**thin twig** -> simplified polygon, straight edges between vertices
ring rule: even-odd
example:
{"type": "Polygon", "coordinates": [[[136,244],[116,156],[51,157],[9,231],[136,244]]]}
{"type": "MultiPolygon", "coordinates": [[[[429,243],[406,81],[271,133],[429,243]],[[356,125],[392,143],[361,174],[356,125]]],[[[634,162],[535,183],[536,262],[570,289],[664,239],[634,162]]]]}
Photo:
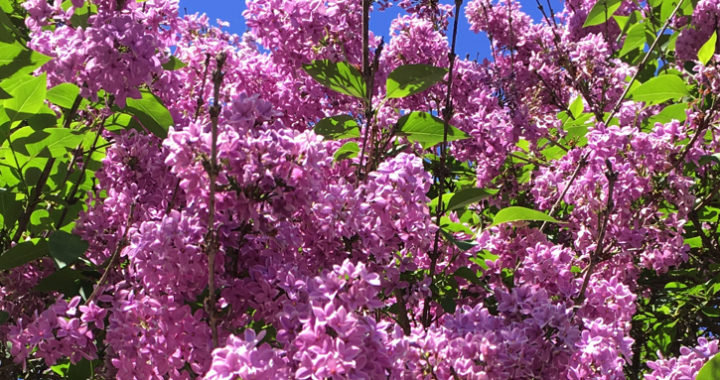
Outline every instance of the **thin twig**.
{"type": "Polygon", "coordinates": [[[101,277],[90,296],[86,300],[85,304],[89,304],[97,298],[101,292],[102,288],[106,282],[112,269],[116,264],[123,248],[128,245],[127,237],[131,224],[135,207],[135,202],[131,203],[122,237],[117,243],[114,251],[109,260],[101,277]]]}

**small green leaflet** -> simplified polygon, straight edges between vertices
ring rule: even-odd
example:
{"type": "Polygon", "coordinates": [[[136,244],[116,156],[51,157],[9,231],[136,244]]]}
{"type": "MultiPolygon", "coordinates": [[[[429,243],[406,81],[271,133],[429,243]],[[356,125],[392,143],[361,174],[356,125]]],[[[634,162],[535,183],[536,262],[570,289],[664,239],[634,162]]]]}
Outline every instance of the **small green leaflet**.
{"type": "Polygon", "coordinates": [[[500,210],[495,216],[491,225],[491,227],[504,223],[520,221],[544,221],[556,223],[563,223],[540,211],[518,206],[512,206],[500,210]]]}
{"type": "Polygon", "coordinates": [[[136,99],[130,98],[126,99],[126,106],[125,111],[134,116],[141,125],[140,130],[144,127],[153,134],[161,138],[166,138],[169,127],[174,123],[171,115],[167,108],[162,103],[160,99],[150,92],[145,90],[141,92],[141,99],[136,99]]]}
{"type": "Polygon", "coordinates": [[[617,10],[620,6],[622,2],[621,0],[598,0],[597,2],[589,12],[583,27],[587,27],[602,24],[606,22],[617,10]]]}
{"type": "Polygon", "coordinates": [[[415,94],[424,91],[442,79],[448,71],[446,69],[424,64],[412,64],[400,66],[390,73],[386,82],[386,98],[400,98],[415,94]]]}
{"type": "Polygon", "coordinates": [[[632,100],[645,102],[649,104],[656,104],[673,99],[677,99],[690,94],[684,81],[678,75],[672,74],[662,74],[649,80],[638,87],[631,91],[632,100]]]}
{"type": "Polygon", "coordinates": [[[88,247],[88,243],[77,236],[60,230],[52,232],[48,240],[49,254],[54,260],[58,268],[61,269],[70,264],[71,264],[83,256],[88,247]]]}
{"type": "Polygon", "coordinates": [[[450,211],[458,209],[480,201],[495,194],[499,191],[494,189],[472,188],[456,191],[448,203],[446,211],[450,211]]]}
{"type": "Polygon", "coordinates": [[[170,56],[170,59],[166,62],[162,64],[162,67],[167,70],[177,70],[183,68],[187,66],[188,65],[178,59],[174,56],[170,56]]]}
{"type": "Polygon", "coordinates": [[[338,140],[348,138],[360,137],[358,125],[352,116],[343,114],[325,118],[318,122],[313,129],[315,133],[322,136],[327,139],[334,140],[338,140]]]}
{"type": "Polygon", "coordinates": [[[34,240],[22,242],[4,252],[0,257],[0,270],[5,270],[14,268],[22,265],[44,256],[46,256],[49,252],[48,245],[45,240],[33,239],[34,240]]]}
{"type": "Polygon", "coordinates": [[[348,95],[363,99],[366,97],[366,86],[361,73],[356,68],[345,62],[333,62],[329,60],[316,60],[309,64],[303,65],[303,69],[318,82],[335,91],[348,95]]]}
{"type": "Polygon", "coordinates": [[[710,360],[706,362],[700,370],[697,375],[696,380],[715,380],[720,379],[720,354],[717,354],[710,359],[710,360]]]}
{"type": "Polygon", "coordinates": [[[714,31],[708,40],[702,45],[697,54],[698,55],[698,59],[703,65],[707,65],[707,64],[712,58],[715,53],[717,38],[717,33],[718,32],[714,31]]]}
{"type": "Polygon", "coordinates": [[[334,161],[339,161],[345,159],[353,158],[357,156],[359,151],[359,145],[355,142],[348,142],[343,145],[335,152],[334,157],[334,161]]]}
{"type": "MultiPolygon", "coordinates": [[[[407,137],[412,142],[419,142],[424,149],[429,148],[443,141],[444,133],[444,122],[440,119],[426,112],[415,111],[401,117],[398,123],[401,133],[407,137]]],[[[447,141],[453,141],[465,139],[471,136],[453,126],[449,126],[448,130],[447,141]]]]}

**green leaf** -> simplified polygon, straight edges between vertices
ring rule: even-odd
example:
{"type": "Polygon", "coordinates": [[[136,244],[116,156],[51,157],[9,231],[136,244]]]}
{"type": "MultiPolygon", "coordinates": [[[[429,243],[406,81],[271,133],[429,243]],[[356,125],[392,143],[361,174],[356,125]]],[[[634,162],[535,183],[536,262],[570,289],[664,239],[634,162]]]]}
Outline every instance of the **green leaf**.
{"type": "Polygon", "coordinates": [[[476,271],[473,270],[467,267],[459,267],[453,274],[458,277],[465,279],[472,283],[477,285],[480,284],[476,271]]]}
{"type": "Polygon", "coordinates": [[[356,157],[360,151],[359,146],[356,142],[348,142],[343,145],[335,152],[334,156],[334,160],[337,161],[356,157]]]}
{"type": "Polygon", "coordinates": [[[162,64],[162,67],[167,70],[177,70],[182,68],[187,67],[187,64],[181,61],[174,56],[170,56],[170,58],[166,63],[162,64]]]}
{"type": "Polygon", "coordinates": [[[23,46],[16,42],[14,43],[0,43],[0,66],[6,66],[11,64],[22,52],[27,50],[23,46]]]}
{"type": "Polygon", "coordinates": [[[34,239],[33,240],[20,243],[6,251],[0,256],[0,270],[5,270],[14,268],[22,265],[47,255],[49,252],[48,246],[46,240],[34,239]]]}
{"type": "Polygon", "coordinates": [[[7,54],[0,53],[0,75],[0,80],[20,75],[24,76],[30,74],[36,69],[53,58],[31,50],[22,47],[18,53],[17,48],[17,43],[9,44],[0,43],[0,52],[9,49],[7,54]]]}
{"type": "Polygon", "coordinates": [[[80,92],[80,89],[76,85],[69,83],[62,83],[47,90],[47,97],[49,101],[59,106],[70,110],[80,92]]]}
{"type": "Polygon", "coordinates": [[[627,24],[630,19],[630,16],[624,16],[617,15],[613,16],[613,18],[617,23],[621,31],[624,31],[627,24]]]}
{"type": "Polygon", "coordinates": [[[62,293],[67,296],[72,296],[78,293],[82,285],[89,283],[88,277],[84,276],[80,271],[74,270],[70,267],[65,267],[54,272],[40,281],[33,289],[34,291],[41,292],[53,292],[57,291],[62,293]]]}
{"type": "Polygon", "coordinates": [[[717,39],[717,33],[718,32],[714,31],[708,40],[702,45],[698,51],[697,56],[698,54],[698,59],[703,65],[707,65],[707,64],[712,58],[715,52],[717,39]]]}
{"type": "Polygon", "coordinates": [[[2,222],[1,226],[10,232],[22,211],[22,202],[16,199],[17,195],[13,192],[6,189],[0,189],[0,215],[2,218],[2,222]]]}
{"type": "Polygon", "coordinates": [[[76,148],[79,143],[83,140],[84,136],[82,132],[77,131],[65,128],[46,128],[41,131],[34,132],[28,139],[28,143],[19,139],[14,142],[18,143],[23,142],[28,153],[33,157],[39,156],[44,157],[50,156],[56,158],[65,156],[69,150],[76,148]],[[32,139],[38,142],[31,142],[29,139],[32,139]]]}
{"type": "Polygon", "coordinates": [[[684,243],[689,245],[692,248],[697,248],[702,247],[702,240],[700,236],[695,236],[697,237],[688,238],[684,240],[684,243]]]}
{"type": "Polygon", "coordinates": [[[8,312],[0,310],[0,325],[4,324],[8,321],[9,317],[10,316],[8,312]]]}
{"type": "Polygon", "coordinates": [[[58,268],[61,269],[73,263],[83,256],[88,247],[88,243],[77,236],[66,232],[58,230],[53,232],[49,237],[48,241],[49,253],[54,260],[58,268]]]}
{"type": "Polygon", "coordinates": [[[678,75],[670,74],[664,74],[653,78],[642,84],[631,92],[632,100],[645,102],[649,104],[657,104],[672,99],[678,99],[689,94],[688,90],[685,83],[678,75]]]}
{"type": "MultiPolygon", "coordinates": [[[[412,142],[419,142],[424,149],[429,148],[443,141],[444,131],[444,122],[440,119],[426,112],[415,111],[401,117],[398,122],[401,133],[407,137],[412,142]]],[[[447,141],[453,141],[465,139],[471,136],[453,126],[449,126],[448,130],[447,141]]]]}
{"type": "Polygon", "coordinates": [[[68,377],[69,380],[81,380],[90,379],[94,377],[94,371],[92,362],[86,359],[83,359],[76,364],[72,364],[69,366],[68,377]]]}
{"type": "Polygon", "coordinates": [[[443,79],[447,71],[446,69],[424,64],[411,64],[398,67],[390,73],[386,82],[386,98],[400,98],[419,93],[426,90],[439,81],[443,79]]]}
{"type": "Polygon", "coordinates": [[[717,354],[710,359],[710,360],[706,362],[700,370],[697,375],[696,380],[716,380],[720,378],[720,354],[717,354]]]}
{"type": "Polygon", "coordinates": [[[556,223],[563,223],[540,211],[518,206],[512,206],[500,210],[495,216],[491,225],[491,227],[504,223],[522,221],[544,221],[556,223]]]}
{"type": "Polygon", "coordinates": [[[587,27],[602,24],[606,22],[617,10],[620,6],[622,2],[621,0],[598,0],[597,2],[589,12],[583,27],[587,27]]]}
{"type": "Polygon", "coordinates": [[[493,195],[497,194],[498,190],[493,189],[473,188],[469,188],[455,192],[448,204],[446,211],[450,211],[462,208],[466,206],[480,201],[484,199],[493,195]]]}
{"type": "Polygon", "coordinates": [[[634,25],[629,29],[627,34],[622,48],[618,54],[621,57],[630,52],[634,50],[642,48],[645,44],[646,40],[646,27],[644,23],[639,23],[634,25]]]}
{"type": "Polygon", "coordinates": [[[327,139],[333,140],[337,140],[349,138],[359,137],[360,135],[358,124],[352,116],[343,114],[325,118],[319,121],[313,129],[315,133],[322,136],[327,139]]]}
{"type": "Polygon", "coordinates": [[[581,95],[578,95],[571,103],[569,107],[569,110],[573,118],[577,119],[584,110],[584,108],[583,99],[581,95]]]}
{"type": "Polygon", "coordinates": [[[166,107],[162,103],[160,99],[149,91],[143,90],[141,93],[141,99],[137,99],[127,98],[125,111],[133,116],[140,122],[142,126],[155,135],[163,139],[167,136],[167,132],[169,128],[174,122],[170,113],[166,107]]]}
{"type": "Polygon", "coordinates": [[[664,108],[657,114],[648,118],[648,122],[651,127],[656,123],[660,123],[664,124],[669,122],[673,120],[677,120],[681,122],[685,121],[687,117],[686,112],[685,112],[689,104],[684,102],[680,103],[672,104],[664,108]]]}
{"type": "Polygon", "coordinates": [[[345,62],[333,62],[329,60],[316,60],[309,64],[303,65],[303,69],[318,82],[335,91],[348,95],[363,99],[366,97],[366,86],[362,74],[356,68],[345,62]]]}
{"type": "Polygon", "coordinates": [[[34,113],[38,111],[43,104],[46,97],[46,74],[43,74],[37,77],[28,76],[23,82],[23,85],[14,88],[10,93],[14,98],[4,101],[5,112],[9,117],[11,123],[15,121],[29,118],[34,113]]]}

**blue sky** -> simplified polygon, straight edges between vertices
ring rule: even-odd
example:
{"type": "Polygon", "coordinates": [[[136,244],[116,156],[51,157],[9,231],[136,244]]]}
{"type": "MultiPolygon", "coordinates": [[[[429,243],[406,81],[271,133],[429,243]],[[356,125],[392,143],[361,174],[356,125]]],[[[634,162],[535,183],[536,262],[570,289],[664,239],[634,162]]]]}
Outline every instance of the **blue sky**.
{"type": "MultiPolygon", "coordinates": [[[[180,12],[195,13],[207,13],[212,23],[218,18],[230,23],[229,31],[240,34],[246,29],[242,13],[245,8],[245,2],[241,0],[222,1],[218,0],[180,0],[180,12]]],[[[490,56],[489,43],[484,35],[471,32],[464,14],[464,8],[461,12],[457,45],[458,55],[462,57],[469,55],[471,59],[477,58],[481,59],[490,56]]],[[[371,14],[371,29],[375,34],[385,36],[388,41],[390,23],[400,11],[397,6],[384,11],[371,14]]],[[[523,10],[536,20],[540,20],[542,16],[535,0],[520,0],[523,10]]],[[[553,9],[557,12],[563,8],[559,0],[552,0],[553,9]]],[[[548,0],[540,0],[544,5],[548,0]]]]}

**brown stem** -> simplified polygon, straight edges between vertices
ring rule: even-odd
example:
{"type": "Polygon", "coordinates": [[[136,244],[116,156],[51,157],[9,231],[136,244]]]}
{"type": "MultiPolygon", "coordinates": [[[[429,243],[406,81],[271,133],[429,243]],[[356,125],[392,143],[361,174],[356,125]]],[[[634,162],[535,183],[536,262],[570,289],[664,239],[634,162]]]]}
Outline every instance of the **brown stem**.
{"type": "Polygon", "coordinates": [[[206,54],[205,66],[202,83],[201,85],[196,103],[196,109],[194,117],[194,121],[196,121],[200,114],[201,108],[204,103],[203,98],[206,81],[209,68],[210,54],[206,54]]]}
{"type": "Polygon", "coordinates": [[[217,189],[216,179],[218,174],[217,151],[218,127],[218,121],[221,108],[219,97],[220,88],[224,77],[222,69],[226,59],[225,53],[220,53],[216,58],[216,68],[213,74],[214,93],[213,91],[214,103],[210,109],[211,127],[211,154],[209,168],[207,169],[210,183],[209,189],[207,235],[206,239],[208,248],[208,296],[206,300],[206,309],[208,314],[212,337],[213,348],[218,347],[217,318],[215,310],[216,305],[215,282],[215,261],[218,248],[217,236],[217,232],[215,228],[215,196],[217,189]]]}
{"type": "MultiPolygon", "coordinates": [[[[68,207],[78,201],[75,197],[87,169],[88,164],[90,161],[92,156],[96,150],[99,139],[102,134],[107,116],[102,118],[100,129],[99,129],[96,134],[93,142],[80,168],[80,174],[76,182],[74,182],[72,187],[65,200],[68,206],[64,207],[59,218],[54,227],[58,229],[63,226],[63,222],[68,212],[68,207]]],[[[71,166],[75,160],[74,156],[71,166]]],[[[69,175],[68,173],[66,180],[69,175]]]]}
{"type": "Polygon", "coordinates": [[[609,170],[605,173],[608,180],[608,194],[606,206],[603,212],[603,218],[600,229],[596,249],[590,256],[589,265],[578,296],[575,302],[576,305],[580,305],[584,300],[587,287],[589,283],[589,280],[600,257],[604,249],[604,239],[609,219],[614,207],[613,198],[614,187],[617,179],[617,174],[613,171],[612,166],[609,160],[605,160],[609,170]]]}
{"type": "Polygon", "coordinates": [[[621,106],[624,99],[627,95],[631,87],[644,67],[655,48],[660,38],[682,5],[685,0],[679,0],[676,6],[661,28],[659,33],[654,40],[638,66],[637,70],[626,87],[608,116],[604,122],[607,125],[618,111],[621,106]]]}
{"type": "Polygon", "coordinates": [[[364,81],[366,86],[366,92],[364,101],[365,109],[364,113],[365,121],[365,126],[359,164],[356,174],[359,180],[362,173],[362,169],[364,165],[365,154],[371,127],[372,112],[372,94],[373,90],[371,84],[372,69],[369,57],[369,16],[372,0],[363,0],[362,31],[362,65],[364,81]]]}
{"type": "MultiPolygon", "coordinates": [[[[436,225],[438,229],[435,234],[433,247],[433,251],[429,255],[430,260],[429,275],[432,283],[434,277],[438,259],[440,255],[438,251],[441,227],[441,219],[444,212],[443,207],[443,196],[446,170],[447,152],[447,141],[449,132],[450,120],[453,114],[453,107],[451,94],[456,54],[455,50],[459,16],[458,11],[459,13],[463,0],[455,0],[455,8],[451,49],[448,55],[449,62],[448,79],[444,110],[443,111],[443,122],[444,126],[443,141],[440,146],[440,150],[441,156],[439,172],[437,173],[439,185],[438,196],[438,204],[436,208],[436,225]]],[[[430,313],[430,296],[424,301],[422,318],[423,326],[428,327],[432,320],[430,313]]]]}
{"type": "Polygon", "coordinates": [[[18,242],[22,235],[25,231],[30,220],[31,215],[40,201],[41,196],[52,168],[55,162],[55,158],[49,158],[45,166],[29,199],[25,210],[19,219],[18,223],[18,227],[12,239],[13,242],[18,242]]]}
{"type": "Polygon", "coordinates": [[[88,304],[95,300],[100,294],[103,287],[107,280],[112,269],[116,264],[119,258],[120,253],[124,247],[128,245],[127,237],[134,213],[135,205],[134,202],[130,205],[130,209],[126,221],[122,237],[118,242],[113,253],[110,258],[101,277],[90,296],[86,300],[85,304],[88,304]]]}
{"type": "MultiPolygon", "coordinates": [[[[581,158],[570,179],[560,195],[556,200],[551,209],[549,213],[550,216],[554,216],[562,200],[563,200],[569,189],[579,174],[582,169],[587,163],[587,158],[588,154],[586,152],[581,158]]],[[[541,226],[540,231],[543,232],[548,222],[545,221],[541,226]]]]}

